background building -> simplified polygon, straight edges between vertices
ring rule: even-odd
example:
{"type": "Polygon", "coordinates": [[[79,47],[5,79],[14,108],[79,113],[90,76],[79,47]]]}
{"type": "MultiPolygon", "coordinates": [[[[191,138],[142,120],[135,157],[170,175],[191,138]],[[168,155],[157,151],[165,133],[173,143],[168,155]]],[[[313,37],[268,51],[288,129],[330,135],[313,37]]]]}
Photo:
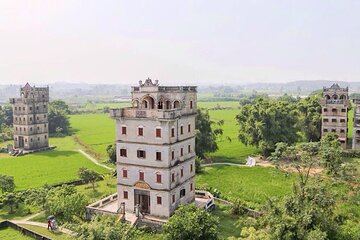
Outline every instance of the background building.
{"type": "Polygon", "coordinates": [[[111,109],[110,114],[116,121],[117,161],[118,193],[118,201],[125,204],[125,210],[132,213],[138,204],[142,213],[160,217],[169,217],[179,204],[193,202],[195,198],[195,124],[197,98],[196,93],[196,87],[190,86],[159,86],[157,79],[153,84],[152,79],[147,79],[144,84],[141,80],[138,86],[132,88],[132,108],[111,109]]]}
{"type": "Polygon", "coordinates": [[[10,101],[13,107],[13,116],[14,138],[14,145],[15,149],[29,151],[36,150],[48,147],[48,113],[49,91],[49,87],[31,87],[28,83],[20,89],[20,98],[11,98],[10,101]]]}
{"type": "Polygon", "coordinates": [[[327,133],[332,132],[336,133],[340,142],[341,142],[341,145],[345,150],[347,142],[347,136],[348,108],[350,103],[348,93],[348,87],[342,89],[338,84],[334,84],[329,88],[323,87],[323,99],[321,100],[322,110],[322,136],[326,135],[327,133]]]}
{"type": "Polygon", "coordinates": [[[354,114],[353,129],[352,148],[352,149],[356,150],[360,149],[360,99],[354,99],[354,114]]]}

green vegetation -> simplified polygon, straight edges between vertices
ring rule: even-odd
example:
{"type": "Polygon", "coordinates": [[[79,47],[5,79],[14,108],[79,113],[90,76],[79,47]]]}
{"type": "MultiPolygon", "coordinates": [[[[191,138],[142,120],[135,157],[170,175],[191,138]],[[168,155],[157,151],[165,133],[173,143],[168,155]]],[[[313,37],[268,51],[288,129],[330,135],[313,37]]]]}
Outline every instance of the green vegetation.
{"type": "Polygon", "coordinates": [[[75,239],[70,236],[59,231],[50,231],[47,229],[42,227],[25,224],[21,224],[21,226],[30,230],[32,230],[32,231],[47,237],[53,240],[66,240],[75,239]]]}
{"type": "Polygon", "coordinates": [[[21,233],[21,232],[9,227],[1,229],[0,230],[0,239],[13,240],[33,240],[33,238],[32,238],[21,233]]]}
{"type": "Polygon", "coordinates": [[[347,136],[351,141],[353,134],[353,128],[354,108],[351,108],[348,113],[348,131],[347,136]]]}
{"type": "Polygon", "coordinates": [[[292,174],[288,174],[271,167],[254,167],[222,166],[213,166],[211,167],[205,167],[202,173],[198,175],[196,179],[197,187],[210,187],[218,189],[223,195],[231,199],[240,199],[248,203],[252,203],[258,206],[265,203],[268,197],[276,196],[277,197],[281,197],[285,196],[291,192],[291,187],[296,178],[296,176],[292,174]]]}
{"type": "Polygon", "coordinates": [[[33,213],[35,213],[39,211],[40,209],[37,207],[27,206],[23,204],[20,204],[16,210],[16,212],[11,214],[9,214],[10,208],[8,207],[4,207],[0,209],[0,221],[5,220],[14,220],[23,218],[33,213]]]}
{"type": "Polygon", "coordinates": [[[218,151],[217,151],[208,155],[213,158],[214,162],[224,162],[241,163],[245,163],[248,156],[258,154],[256,147],[250,146],[246,146],[238,140],[238,126],[236,122],[235,118],[239,111],[235,109],[228,110],[209,110],[210,119],[216,122],[224,119],[224,123],[221,127],[223,130],[223,136],[217,138],[218,151]],[[227,137],[231,138],[231,142],[229,141],[227,137]]]}
{"type": "Polygon", "coordinates": [[[74,142],[71,137],[66,137],[62,138],[50,138],[50,144],[58,147],[53,150],[26,155],[18,157],[10,157],[8,156],[0,159],[0,174],[6,174],[14,177],[16,186],[16,190],[24,190],[24,189],[40,187],[46,184],[50,185],[78,179],[77,172],[80,167],[85,167],[96,171],[100,173],[105,173],[109,171],[96,165],[89,160],[87,158],[77,151],[78,147],[74,142]]]}
{"type": "Polygon", "coordinates": [[[115,142],[115,121],[106,114],[90,114],[88,115],[72,115],[70,118],[70,123],[74,134],[79,138],[82,143],[84,143],[96,152],[100,154],[100,158],[103,160],[107,159],[107,154],[106,150],[107,146],[115,142]]]}
{"type": "Polygon", "coordinates": [[[211,213],[213,214],[219,218],[219,238],[222,239],[226,239],[229,237],[237,237],[241,234],[240,233],[239,229],[236,228],[236,224],[238,220],[239,217],[231,214],[230,211],[230,207],[219,203],[216,203],[216,207],[214,211],[211,213]]]}

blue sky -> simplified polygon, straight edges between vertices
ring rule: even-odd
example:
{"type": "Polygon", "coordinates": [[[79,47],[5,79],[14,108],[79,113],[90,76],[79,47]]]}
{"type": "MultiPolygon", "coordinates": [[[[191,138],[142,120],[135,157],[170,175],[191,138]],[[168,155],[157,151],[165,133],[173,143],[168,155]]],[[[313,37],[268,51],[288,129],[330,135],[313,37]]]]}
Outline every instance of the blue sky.
{"type": "Polygon", "coordinates": [[[100,83],[135,83],[139,80],[151,77],[167,84],[217,84],[221,83],[236,84],[255,82],[285,82],[297,80],[311,80],[322,79],[352,81],[360,81],[360,1],[337,0],[297,1],[255,1],[228,0],[218,1],[158,1],[154,0],[140,1],[30,1],[2,0],[0,4],[0,83],[22,83],[28,81],[34,83],[49,83],[58,81],[100,83]]]}

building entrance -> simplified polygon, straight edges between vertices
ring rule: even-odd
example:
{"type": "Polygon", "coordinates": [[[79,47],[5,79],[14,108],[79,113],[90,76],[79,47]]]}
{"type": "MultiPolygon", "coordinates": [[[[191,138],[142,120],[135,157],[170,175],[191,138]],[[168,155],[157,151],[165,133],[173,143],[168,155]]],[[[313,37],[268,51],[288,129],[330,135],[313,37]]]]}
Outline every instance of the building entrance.
{"type": "Polygon", "coordinates": [[[24,138],[21,136],[18,137],[19,144],[19,148],[24,148],[24,138]]]}
{"type": "Polygon", "coordinates": [[[135,190],[135,196],[134,194],[135,200],[134,198],[135,205],[139,204],[142,213],[150,213],[150,192],[148,191],[139,190],[135,190]]]}

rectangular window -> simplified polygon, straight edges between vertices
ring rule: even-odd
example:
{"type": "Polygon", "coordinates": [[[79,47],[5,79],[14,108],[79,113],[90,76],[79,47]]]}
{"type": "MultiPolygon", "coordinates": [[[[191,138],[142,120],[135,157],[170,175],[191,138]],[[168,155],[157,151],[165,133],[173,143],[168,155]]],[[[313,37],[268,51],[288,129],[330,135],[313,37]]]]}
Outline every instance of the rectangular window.
{"type": "Polygon", "coordinates": [[[127,149],[120,149],[120,156],[123,157],[127,157],[127,149]]]}
{"type": "Polygon", "coordinates": [[[181,177],[183,177],[184,173],[183,169],[180,170],[181,177]]]}
{"type": "Polygon", "coordinates": [[[127,134],[127,129],[124,125],[122,128],[122,134],[125,135],[127,134]]]}
{"type": "Polygon", "coordinates": [[[185,189],[181,189],[183,190],[180,190],[180,198],[181,198],[185,196],[185,189]]]}
{"type": "Polygon", "coordinates": [[[188,131],[190,134],[191,130],[191,124],[188,124],[188,131]]]}
{"type": "Polygon", "coordinates": [[[342,129],[341,128],[340,133],[345,133],[345,131],[346,130],[342,129]]]}
{"type": "Polygon", "coordinates": [[[156,174],[156,182],[158,183],[162,183],[162,178],[161,174],[156,174]]]}
{"type": "Polygon", "coordinates": [[[183,132],[183,126],[181,126],[180,129],[180,133],[182,136],[183,132]]]}
{"type": "Polygon", "coordinates": [[[193,172],[193,164],[191,164],[190,167],[190,172],[193,172]]]}
{"type": "Polygon", "coordinates": [[[340,119],[341,124],[342,123],[345,123],[345,119],[340,119]]]}
{"type": "Polygon", "coordinates": [[[31,110],[29,111],[32,111],[32,107],[28,108],[31,110]]]}
{"type": "Polygon", "coordinates": [[[193,183],[190,183],[190,191],[193,191],[193,183]]]}
{"type": "Polygon", "coordinates": [[[156,136],[157,138],[161,138],[161,129],[157,128],[156,131],[156,136]]]}
{"type": "Polygon", "coordinates": [[[328,122],[328,120],[329,119],[325,118],[324,117],[323,122],[328,122]]]}
{"type": "Polygon", "coordinates": [[[327,132],[328,132],[328,129],[325,129],[322,131],[327,132]]]}
{"type": "Polygon", "coordinates": [[[337,119],[332,119],[332,122],[337,122],[337,119]]]}
{"type": "Polygon", "coordinates": [[[175,129],[174,126],[171,130],[171,137],[175,137],[175,129]]]}
{"type": "Polygon", "coordinates": [[[188,145],[188,153],[192,152],[191,151],[191,145],[188,145]]]}
{"type": "Polygon", "coordinates": [[[123,178],[127,178],[128,176],[128,171],[125,169],[123,169],[123,178]]]}
{"type": "Polygon", "coordinates": [[[162,197],[158,196],[157,197],[157,204],[160,205],[162,204],[162,197]]]}
{"type": "Polygon", "coordinates": [[[157,161],[161,161],[161,152],[156,152],[156,159],[157,161]]]}
{"type": "Polygon", "coordinates": [[[175,195],[172,195],[172,203],[175,203],[175,195]]]}
{"type": "Polygon", "coordinates": [[[332,129],[332,132],[335,133],[336,131],[336,129],[332,129]]]}
{"type": "Polygon", "coordinates": [[[327,108],[325,108],[324,107],[323,112],[327,112],[327,108]]]}
{"type": "Polygon", "coordinates": [[[183,155],[183,147],[182,149],[181,147],[180,152],[181,158],[183,155]]]}
{"type": "Polygon", "coordinates": [[[346,112],[346,110],[347,109],[343,108],[342,107],[341,112],[346,112]]]}
{"type": "Polygon", "coordinates": [[[47,139],[47,135],[45,135],[45,139],[47,139]]]}
{"type": "Polygon", "coordinates": [[[335,109],[334,107],[332,110],[333,113],[336,113],[337,111],[336,107],[335,109]]]}
{"type": "Polygon", "coordinates": [[[144,181],[144,172],[139,172],[139,180],[144,181]]]}
{"type": "Polygon", "coordinates": [[[137,157],[140,158],[146,158],[146,154],[144,150],[137,150],[137,157]]]}
{"type": "Polygon", "coordinates": [[[193,101],[190,101],[190,109],[193,109],[193,101]]]}
{"type": "Polygon", "coordinates": [[[140,127],[138,129],[138,136],[143,136],[143,129],[144,128],[140,127]]]}
{"type": "Polygon", "coordinates": [[[123,191],[123,197],[124,199],[128,199],[128,192],[127,191],[123,191]]]}
{"type": "Polygon", "coordinates": [[[174,160],[175,158],[175,154],[174,149],[171,154],[171,159],[174,160]]]}
{"type": "Polygon", "coordinates": [[[175,182],[175,173],[172,173],[171,177],[171,181],[174,182],[175,182]]]}

